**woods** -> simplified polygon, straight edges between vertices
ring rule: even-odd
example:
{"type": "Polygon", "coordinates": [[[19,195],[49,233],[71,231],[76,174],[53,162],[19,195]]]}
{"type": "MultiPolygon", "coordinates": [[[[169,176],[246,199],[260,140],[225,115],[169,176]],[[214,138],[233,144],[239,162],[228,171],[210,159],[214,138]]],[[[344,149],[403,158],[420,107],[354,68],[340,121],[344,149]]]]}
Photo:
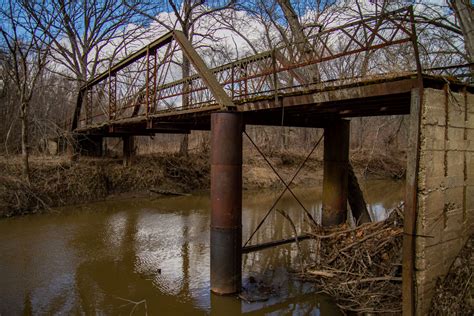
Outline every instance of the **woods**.
{"type": "MultiPolygon", "coordinates": [[[[24,177],[28,178],[28,154],[45,154],[48,140],[59,135],[78,122],[71,122],[74,113],[80,113],[83,104],[76,104],[79,88],[98,73],[105,71],[123,57],[167,31],[175,29],[181,30],[211,67],[272,48],[282,43],[291,44],[295,58],[305,58],[307,48],[306,38],[331,27],[399,8],[410,3],[406,1],[279,1],[186,1],[182,2],[168,1],[70,1],[60,0],[42,1],[4,0],[2,4],[2,19],[0,48],[1,76],[1,107],[0,152],[6,155],[22,154],[24,162],[24,177]]],[[[422,1],[414,6],[423,67],[430,68],[472,63],[472,6],[467,0],[445,1],[445,3],[422,1]]],[[[366,155],[404,155],[407,124],[402,116],[378,118],[353,118],[351,126],[351,149],[366,155]]],[[[320,133],[316,130],[284,127],[275,128],[249,127],[249,131],[257,142],[269,150],[296,152],[308,147],[320,133]]],[[[371,52],[366,52],[363,60],[345,60],[308,67],[301,76],[307,82],[318,82],[322,77],[336,77],[355,76],[355,63],[362,65],[361,75],[368,74],[374,69],[396,72],[402,71],[389,63],[378,64],[371,52]]],[[[182,136],[161,135],[156,137],[175,151],[174,143],[179,142],[179,153],[184,156],[190,151],[189,143],[208,143],[208,136],[194,133],[182,136]]],[[[184,54],[173,71],[183,78],[189,76],[192,67],[184,54]]],[[[153,140],[144,137],[136,142],[139,152],[153,152],[153,140]]],[[[407,65],[414,62],[410,52],[394,50],[393,55],[406,60],[407,65]]],[[[184,94],[183,107],[189,102],[184,94]]]]}

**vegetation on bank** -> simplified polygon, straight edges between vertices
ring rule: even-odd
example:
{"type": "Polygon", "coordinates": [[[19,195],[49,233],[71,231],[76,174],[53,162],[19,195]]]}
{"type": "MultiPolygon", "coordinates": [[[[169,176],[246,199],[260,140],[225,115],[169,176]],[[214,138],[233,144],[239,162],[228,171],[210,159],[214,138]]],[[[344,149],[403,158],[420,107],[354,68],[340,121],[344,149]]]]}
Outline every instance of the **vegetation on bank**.
{"type": "Polygon", "coordinates": [[[202,155],[190,155],[186,157],[168,154],[156,156],[136,157],[133,166],[123,168],[121,159],[100,158],[96,159],[83,158],[76,162],[71,162],[67,157],[49,158],[40,158],[32,160],[30,184],[23,180],[21,176],[21,164],[19,159],[0,159],[0,217],[5,217],[39,212],[51,207],[88,202],[104,199],[111,194],[146,191],[153,188],[171,189],[175,191],[190,191],[209,187],[209,168],[208,159],[202,155]]]}
{"type": "MultiPolygon", "coordinates": [[[[209,155],[207,151],[201,151],[184,156],[170,153],[165,153],[135,156],[132,166],[124,167],[120,158],[92,158],[82,157],[73,162],[66,156],[49,156],[34,157],[31,161],[31,175],[29,184],[22,176],[21,159],[17,157],[0,158],[0,218],[41,212],[59,206],[83,203],[105,199],[111,195],[134,192],[147,192],[151,189],[176,192],[188,192],[209,188],[210,180],[210,170],[209,155]]],[[[372,177],[397,178],[404,175],[404,159],[391,156],[368,160],[363,153],[354,153],[352,162],[358,174],[372,177]]],[[[244,189],[252,189],[280,187],[281,183],[262,158],[251,152],[244,153],[243,178],[244,189]]],[[[270,160],[284,179],[290,179],[298,166],[305,158],[301,155],[285,152],[272,154],[270,160]]],[[[293,185],[317,185],[322,182],[322,160],[318,155],[308,160],[299,176],[294,181],[293,185]]]]}
{"type": "Polygon", "coordinates": [[[432,301],[430,315],[446,315],[450,314],[463,315],[474,315],[474,284],[472,281],[474,270],[474,235],[471,235],[468,239],[451,266],[447,275],[443,278],[437,280],[435,292],[432,301]]]}

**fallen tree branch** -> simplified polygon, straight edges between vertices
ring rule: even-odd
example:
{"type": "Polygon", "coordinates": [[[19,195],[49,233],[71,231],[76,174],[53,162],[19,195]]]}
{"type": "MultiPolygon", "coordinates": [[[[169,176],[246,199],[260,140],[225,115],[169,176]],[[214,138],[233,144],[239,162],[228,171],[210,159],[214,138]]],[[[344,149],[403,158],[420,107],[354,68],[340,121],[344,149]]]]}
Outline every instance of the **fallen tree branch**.
{"type": "Polygon", "coordinates": [[[172,191],[156,189],[149,189],[150,192],[163,195],[183,196],[189,196],[192,194],[176,192],[172,191]]]}
{"type": "Polygon", "coordinates": [[[385,276],[387,277],[377,277],[362,279],[358,280],[354,280],[345,282],[342,282],[341,285],[357,284],[362,283],[378,281],[394,281],[401,282],[403,278],[399,277],[385,276]]]}

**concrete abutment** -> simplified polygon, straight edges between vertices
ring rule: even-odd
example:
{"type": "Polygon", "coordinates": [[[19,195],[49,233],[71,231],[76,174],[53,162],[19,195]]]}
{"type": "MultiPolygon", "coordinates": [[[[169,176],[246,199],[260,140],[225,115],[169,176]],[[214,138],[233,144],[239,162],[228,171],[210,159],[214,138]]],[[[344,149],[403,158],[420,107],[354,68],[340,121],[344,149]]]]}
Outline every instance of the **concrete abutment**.
{"type": "MultiPolygon", "coordinates": [[[[474,95],[465,88],[453,91],[448,83],[443,89],[425,88],[422,97],[420,117],[413,113],[419,122],[419,147],[413,149],[418,151],[419,162],[416,171],[416,182],[414,187],[416,196],[414,251],[414,311],[416,315],[425,315],[429,312],[438,279],[443,279],[448,272],[454,260],[467,240],[474,232],[474,201],[472,197],[474,192],[474,138],[470,137],[474,134],[474,95]]],[[[408,164],[414,165],[415,161],[409,159],[408,164]]]]}

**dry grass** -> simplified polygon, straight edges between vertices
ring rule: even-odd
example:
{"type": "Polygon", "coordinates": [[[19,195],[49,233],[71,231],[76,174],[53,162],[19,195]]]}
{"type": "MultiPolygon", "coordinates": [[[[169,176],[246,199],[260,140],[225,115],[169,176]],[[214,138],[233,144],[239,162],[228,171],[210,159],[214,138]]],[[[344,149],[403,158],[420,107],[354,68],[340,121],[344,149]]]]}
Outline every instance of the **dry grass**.
{"type": "Polygon", "coordinates": [[[442,279],[440,278],[437,283],[435,293],[432,300],[430,315],[446,315],[450,314],[457,315],[474,315],[474,284],[473,280],[474,248],[474,234],[468,240],[453,263],[448,274],[442,279]]]}
{"type": "Polygon", "coordinates": [[[378,150],[375,152],[371,150],[359,150],[351,153],[351,160],[355,168],[359,170],[365,177],[375,177],[384,178],[401,179],[405,177],[406,167],[406,154],[403,152],[395,152],[389,153],[382,150],[378,150]]]}
{"type": "MultiPolygon", "coordinates": [[[[100,200],[111,194],[146,191],[152,188],[182,192],[209,188],[210,167],[208,150],[198,150],[186,157],[171,153],[164,153],[137,156],[131,167],[123,168],[121,159],[107,158],[91,158],[81,157],[77,162],[71,162],[67,156],[32,156],[30,160],[31,184],[26,184],[21,177],[21,160],[17,157],[0,157],[0,217],[18,215],[38,212],[51,207],[100,200]]],[[[243,171],[244,189],[279,187],[283,184],[267,165],[263,158],[253,149],[244,151],[244,162],[243,171]]],[[[291,179],[298,166],[305,158],[306,152],[295,153],[286,151],[274,151],[265,153],[282,177],[287,181],[291,179]]],[[[400,164],[389,162],[387,157],[376,160],[363,160],[369,156],[359,153],[354,156],[359,173],[367,169],[369,173],[387,177],[399,172],[400,164]]],[[[320,155],[314,154],[307,162],[299,176],[294,180],[294,185],[316,185],[322,182],[322,163],[320,155]]]]}
{"type": "Polygon", "coordinates": [[[83,158],[73,163],[66,158],[34,158],[31,162],[31,180],[30,184],[24,182],[21,177],[20,159],[6,158],[0,159],[0,216],[11,216],[37,212],[51,207],[103,199],[111,194],[130,192],[146,191],[151,188],[159,188],[183,191],[190,191],[209,187],[209,170],[208,157],[201,155],[192,155],[185,157],[167,154],[165,155],[137,157],[132,167],[123,168],[121,159],[111,159],[103,158],[99,159],[83,158]]]}

